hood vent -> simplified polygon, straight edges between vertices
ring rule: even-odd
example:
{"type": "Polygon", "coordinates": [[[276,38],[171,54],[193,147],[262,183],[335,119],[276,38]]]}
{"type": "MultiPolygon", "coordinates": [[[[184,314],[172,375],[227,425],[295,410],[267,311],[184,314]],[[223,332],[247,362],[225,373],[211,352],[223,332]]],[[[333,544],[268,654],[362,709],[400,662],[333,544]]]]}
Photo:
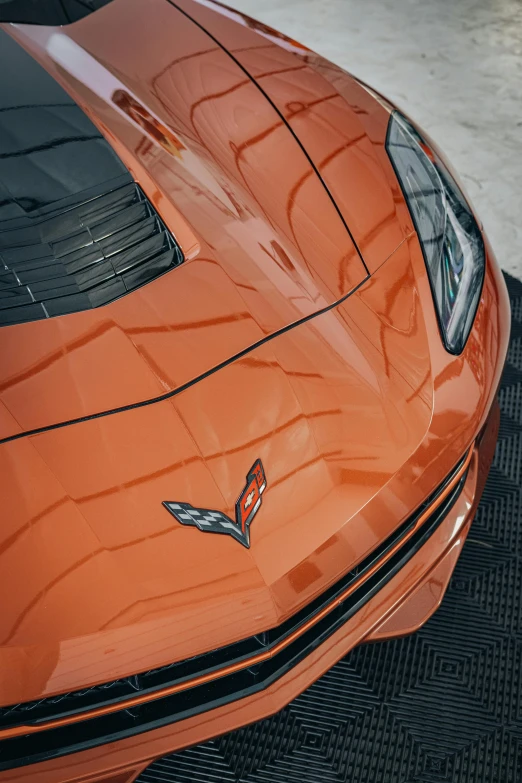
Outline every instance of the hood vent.
{"type": "Polygon", "coordinates": [[[147,283],[183,262],[182,251],[139,186],[133,183],[90,200],[32,226],[0,232],[0,326],[14,324],[62,315],[105,305],[147,283]]]}

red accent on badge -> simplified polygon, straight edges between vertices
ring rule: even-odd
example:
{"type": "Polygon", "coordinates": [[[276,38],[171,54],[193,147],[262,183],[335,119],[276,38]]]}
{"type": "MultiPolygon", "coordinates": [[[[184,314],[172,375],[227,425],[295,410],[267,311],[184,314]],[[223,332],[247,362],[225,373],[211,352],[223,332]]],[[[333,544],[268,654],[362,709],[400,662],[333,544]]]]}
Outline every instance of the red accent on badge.
{"type": "Polygon", "coordinates": [[[249,477],[253,474],[255,476],[260,493],[262,493],[266,486],[266,478],[263,466],[259,458],[254,464],[250,472],[249,477]]]}
{"type": "Polygon", "coordinates": [[[254,515],[258,507],[260,498],[260,494],[257,477],[253,475],[241,495],[239,501],[239,517],[237,521],[241,528],[244,533],[250,517],[254,515]]]}
{"type": "Polygon", "coordinates": [[[246,539],[246,546],[249,546],[250,539],[249,528],[252,521],[261,506],[262,500],[262,495],[265,490],[267,485],[265,473],[261,460],[257,459],[249,471],[247,477],[247,483],[240,495],[236,503],[236,523],[239,529],[246,539]]]}

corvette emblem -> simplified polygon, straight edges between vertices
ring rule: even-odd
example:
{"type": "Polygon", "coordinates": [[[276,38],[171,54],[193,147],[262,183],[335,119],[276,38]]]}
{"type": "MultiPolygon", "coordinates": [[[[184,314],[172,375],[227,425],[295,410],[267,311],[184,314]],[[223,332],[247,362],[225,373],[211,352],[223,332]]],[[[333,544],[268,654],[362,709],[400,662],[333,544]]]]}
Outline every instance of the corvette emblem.
{"type": "Polygon", "coordinates": [[[261,460],[257,459],[247,475],[246,483],[235,505],[235,521],[221,511],[193,507],[190,503],[171,501],[164,501],[163,504],[168,510],[181,524],[196,527],[204,532],[210,532],[230,535],[248,549],[250,545],[250,524],[261,506],[263,493],[267,485],[265,473],[261,460]]]}

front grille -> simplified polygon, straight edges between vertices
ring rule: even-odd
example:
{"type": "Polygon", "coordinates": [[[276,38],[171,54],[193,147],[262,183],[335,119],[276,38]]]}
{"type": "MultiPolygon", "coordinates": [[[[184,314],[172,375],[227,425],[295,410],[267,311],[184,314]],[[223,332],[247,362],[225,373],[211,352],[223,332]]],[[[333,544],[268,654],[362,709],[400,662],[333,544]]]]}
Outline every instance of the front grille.
{"type": "Polygon", "coordinates": [[[92,199],[34,225],[0,231],[0,327],[89,309],[107,304],[179,265],[183,260],[182,252],[163,222],[139,186],[133,183],[92,199]]]}
{"type": "Polygon", "coordinates": [[[78,691],[0,709],[0,730],[20,726],[35,727],[42,723],[63,718],[80,718],[77,722],[3,740],[0,744],[0,770],[40,761],[127,737],[196,715],[267,688],[341,627],[397,573],[429,538],[446,517],[459,496],[467,476],[466,455],[436,491],[372,553],[316,599],[276,628],[214,651],[127,678],[78,691]],[[85,710],[116,706],[116,711],[86,719],[81,715],[85,710]],[[123,700],[148,694],[155,698],[138,705],[117,707],[123,700]],[[454,479],[455,484],[423,522],[418,522],[454,479]],[[154,697],[155,691],[182,686],[178,692],[154,697]],[[213,673],[217,676],[196,685],[188,685],[193,680],[213,673]],[[355,582],[357,586],[346,598],[339,599],[355,582]],[[262,662],[252,664],[251,659],[265,653],[262,662]],[[306,624],[306,630],[299,635],[292,635],[306,624]],[[329,604],[333,608],[326,614],[320,614],[329,604]],[[221,676],[216,674],[226,667],[229,672],[221,676]],[[314,624],[309,623],[320,616],[314,624]]]}

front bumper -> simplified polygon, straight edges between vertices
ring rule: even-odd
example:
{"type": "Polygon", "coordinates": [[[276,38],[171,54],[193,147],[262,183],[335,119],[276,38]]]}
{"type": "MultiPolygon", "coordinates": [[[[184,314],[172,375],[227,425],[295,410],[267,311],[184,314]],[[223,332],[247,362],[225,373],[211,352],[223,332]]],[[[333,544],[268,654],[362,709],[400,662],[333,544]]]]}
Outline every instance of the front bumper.
{"type": "Polygon", "coordinates": [[[71,783],[75,781],[104,781],[108,783],[130,783],[153,759],[262,718],[277,711],[294,698],[356,645],[365,641],[378,640],[408,633],[422,625],[439,605],[463,545],[484,485],[494,452],[499,422],[499,409],[495,402],[481,434],[474,445],[455,500],[450,509],[418,550],[383,587],[322,644],[267,688],[242,699],[175,724],[175,729],[170,725],[129,738],[39,764],[5,771],[0,779],[44,783],[71,783]]]}

